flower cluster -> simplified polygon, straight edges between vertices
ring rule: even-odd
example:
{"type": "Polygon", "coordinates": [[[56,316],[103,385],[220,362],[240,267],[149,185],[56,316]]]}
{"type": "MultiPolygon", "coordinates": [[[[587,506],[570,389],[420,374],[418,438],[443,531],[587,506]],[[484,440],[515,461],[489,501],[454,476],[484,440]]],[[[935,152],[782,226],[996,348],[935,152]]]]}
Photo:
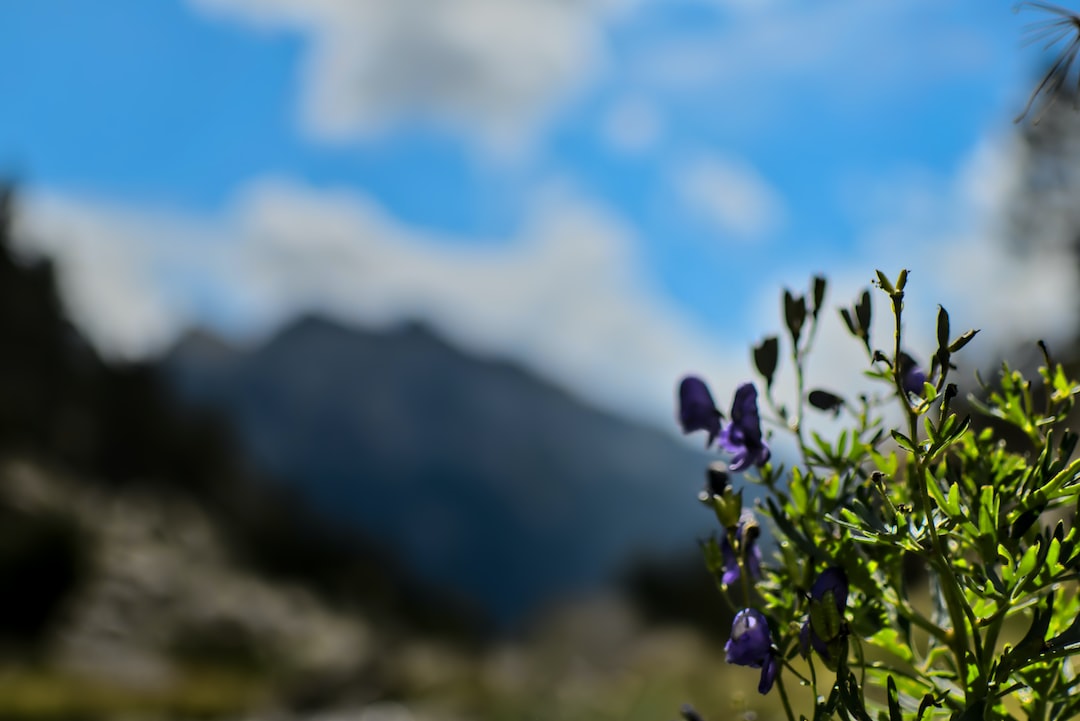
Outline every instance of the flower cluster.
{"type": "Polygon", "coordinates": [[[681,380],[678,391],[680,423],[684,434],[702,430],[708,433],[706,447],[710,447],[715,442],[724,450],[732,454],[729,471],[740,472],[752,466],[762,467],[770,459],[770,450],[763,437],[757,405],[757,390],[753,383],[743,383],[736,391],[731,409],[731,421],[724,426],[722,414],[717,408],[707,384],[697,376],[687,376],[681,380]]]}
{"type": "MultiPolygon", "coordinates": [[[[894,281],[879,271],[874,285],[883,292],[895,326],[884,347],[874,336],[870,288],[838,313],[868,363],[858,389],[807,386],[807,366],[825,299],[826,281],[818,276],[805,296],[784,290],[781,310],[789,341],[770,335],[753,349],[752,359],[764,391],[770,427],[791,434],[794,445],[784,464],[772,464],[759,416],[757,387],[747,382],[737,387],[728,417],[719,412],[706,382],[691,375],[678,384],[678,416],[683,432],[706,432],[706,446],[731,455],[709,466],[700,500],[714,512],[723,534],[702,543],[705,561],[734,615],[725,651],[728,663],[760,669],[759,692],[766,695],[776,686],[787,720],[833,718],[901,721],[1080,718],[1076,665],[1080,655],[1080,599],[1074,588],[1080,568],[1080,435],[1075,426],[1080,384],[1040,341],[1043,361],[1034,380],[1005,364],[992,385],[978,376],[979,389],[957,404],[956,356],[979,332],[952,333],[948,311],[938,307],[935,347],[918,349],[927,366],[904,350],[905,270],[894,281]],[[796,714],[784,686],[790,674],[809,689],[810,713],[796,714]],[[789,358],[792,393],[778,399],[774,385],[781,358],[789,358]],[[834,436],[814,430],[807,414],[821,411],[843,426],[834,436]],[[740,475],[760,487],[753,512],[744,508],[740,475]],[[776,540],[766,562],[759,547],[759,517],[776,540]],[[911,597],[913,587],[925,588],[929,603],[911,597]],[[925,583],[907,582],[915,572],[925,583]]],[[[701,720],[691,708],[682,714],[687,721],[701,720]]],[[[1064,33],[1066,19],[1049,30],[1064,33]]]]}
{"type": "MultiPolygon", "coordinates": [[[[757,390],[753,383],[743,383],[736,390],[730,412],[730,422],[725,424],[723,415],[717,408],[707,384],[697,376],[687,376],[680,381],[678,390],[679,420],[684,434],[704,430],[707,434],[706,447],[717,446],[732,455],[729,465],[714,463],[708,468],[706,498],[711,497],[726,507],[724,500],[730,489],[728,471],[738,473],[753,466],[762,467],[769,461],[771,452],[763,437],[757,403],[757,390]]],[[[725,647],[728,663],[762,669],[758,689],[763,695],[770,691],[779,673],[781,661],[773,642],[767,619],[759,610],[744,607],[734,618],[731,635],[725,647]]],[[[732,525],[725,528],[720,548],[722,562],[721,583],[731,587],[741,579],[744,568],[748,576],[745,582],[751,583],[761,578],[761,552],[756,543],[761,530],[751,511],[736,511],[723,523],[732,525]]]]}

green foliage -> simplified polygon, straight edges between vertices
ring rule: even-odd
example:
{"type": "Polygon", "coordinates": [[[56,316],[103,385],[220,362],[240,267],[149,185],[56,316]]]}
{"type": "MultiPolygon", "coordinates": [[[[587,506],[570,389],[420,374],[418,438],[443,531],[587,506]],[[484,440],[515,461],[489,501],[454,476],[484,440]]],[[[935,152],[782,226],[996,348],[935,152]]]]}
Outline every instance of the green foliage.
{"type": "MultiPolygon", "coordinates": [[[[887,348],[877,347],[871,333],[871,292],[839,311],[844,324],[866,352],[868,375],[880,390],[850,399],[835,391],[805,390],[804,377],[826,284],[818,277],[813,282],[814,309],[808,315],[803,297],[784,291],[783,311],[797,396],[794,407],[779,405],[772,393],[779,351],[774,336],[754,350],[755,365],[766,381],[764,422],[795,438],[800,460],[788,470],[768,463],[746,478],[765,487],[760,510],[769,517],[777,547],[758,581],[724,588],[733,607],[757,607],[769,618],[775,652],[785,663],[777,684],[790,718],[825,719],[1068,719],[1080,712],[1072,656],[1080,652],[1080,601],[1077,596],[1080,538],[1075,522],[1080,500],[1080,459],[1073,458],[1078,436],[1068,426],[1080,386],[1042,345],[1044,362],[1035,381],[1007,365],[966,404],[976,419],[956,407],[957,385],[948,381],[957,355],[977,336],[975,329],[954,335],[947,310],[938,309],[935,348],[923,350],[932,363],[925,375],[904,351],[903,318],[906,271],[894,281],[879,271],[875,285],[887,299],[895,329],[887,348]],[[813,599],[810,587],[826,568],[841,568],[850,589],[843,609],[832,592],[813,599]],[[843,419],[843,427],[832,439],[808,430],[802,416],[807,405],[843,419]],[[813,688],[814,708],[797,715],[787,702],[784,678],[794,676],[813,688]],[[799,639],[806,626],[822,645],[808,652],[799,639]]],[[[727,529],[741,504],[739,482],[708,500],[727,529]]],[[[725,562],[715,544],[705,549],[708,566],[719,579],[725,562]]]]}

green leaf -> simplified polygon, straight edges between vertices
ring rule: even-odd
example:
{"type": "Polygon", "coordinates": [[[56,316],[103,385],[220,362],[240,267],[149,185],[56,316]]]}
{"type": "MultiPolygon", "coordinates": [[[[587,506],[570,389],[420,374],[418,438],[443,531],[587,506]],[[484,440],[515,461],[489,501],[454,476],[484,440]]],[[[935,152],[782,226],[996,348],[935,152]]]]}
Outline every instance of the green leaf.
{"type": "Polygon", "coordinates": [[[894,530],[885,526],[877,512],[872,509],[861,500],[856,499],[851,502],[852,509],[865,525],[872,529],[879,534],[889,534],[894,530]]]}
{"type": "MultiPolygon", "coordinates": [[[[971,423],[971,419],[970,415],[966,415],[962,421],[952,427],[945,441],[946,444],[951,444],[959,439],[969,430],[971,423]]],[[[949,419],[955,419],[956,415],[952,415],[949,419]]]]}
{"type": "Polygon", "coordinates": [[[951,353],[955,353],[967,345],[975,336],[980,331],[977,329],[973,329],[965,332],[950,344],[947,349],[951,353]]]}
{"type": "Polygon", "coordinates": [[[718,581],[722,575],[724,567],[724,561],[721,549],[715,538],[709,538],[701,542],[701,547],[706,566],[710,573],[712,573],[718,581]]]}
{"type": "Polygon", "coordinates": [[[875,450],[871,450],[871,459],[877,469],[887,477],[891,477],[895,475],[899,467],[899,459],[895,452],[890,452],[889,456],[885,456],[875,450]]]}
{"type": "Polygon", "coordinates": [[[978,525],[980,534],[990,537],[994,535],[996,528],[996,519],[993,513],[995,502],[994,486],[985,485],[980,488],[979,516],[978,525]]]}
{"type": "Polygon", "coordinates": [[[939,349],[948,349],[949,343],[950,322],[948,313],[944,307],[939,306],[937,321],[937,339],[939,349]]]}
{"type": "Polygon", "coordinates": [[[766,504],[770,516],[776,524],[783,536],[796,545],[801,552],[818,561],[825,562],[829,560],[824,553],[791,523],[789,516],[780,509],[772,498],[766,498],[766,504]]]}
{"type": "Polygon", "coordinates": [[[924,426],[926,430],[927,436],[931,442],[931,447],[935,448],[941,445],[941,438],[937,428],[933,423],[929,415],[924,418],[924,426]]]}
{"type": "Polygon", "coordinates": [[[1080,645],[1080,617],[1077,617],[1068,628],[1056,636],[1046,642],[1045,647],[1046,651],[1053,653],[1063,650],[1074,648],[1080,645]]]}
{"type": "Polygon", "coordinates": [[[1029,547],[1021,558],[1017,565],[1016,578],[1023,578],[1029,575],[1035,568],[1036,562],[1041,544],[1041,542],[1029,547]]]}
{"type": "Polygon", "coordinates": [[[907,662],[913,661],[913,654],[909,645],[903,641],[899,633],[896,629],[889,627],[885,627],[867,639],[868,643],[885,650],[897,657],[907,662]]]}
{"type": "Polygon", "coordinates": [[[932,694],[927,693],[924,696],[919,706],[917,714],[916,721],[922,721],[922,719],[927,710],[932,707],[940,708],[940,702],[936,701],[932,694]]]}
{"type": "Polygon", "coordinates": [[[821,600],[812,601],[810,607],[810,620],[812,629],[820,639],[828,643],[839,636],[842,624],[842,616],[838,611],[836,601],[832,591],[827,591],[821,600]]]}
{"type": "Polygon", "coordinates": [[[959,483],[955,483],[950,486],[945,502],[945,512],[951,517],[956,518],[961,515],[961,511],[959,497],[959,483]]]}
{"type": "Polygon", "coordinates": [[[847,676],[842,680],[838,678],[838,683],[841,688],[841,699],[846,710],[852,713],[854,717],[860,721],[872,721],[864,706],[857,680],[853,672],[848,671],[847,676]]]}
{"type": "MultiPolygon", "coordinates": [[[[997,679],[1002,680],[1007,678],[1010,673],[1026,666],[1049,646],[1044,640],[1053,614],[1054,595],[1052,591],[1047,597],[1046,606],[1036,608],[1032,623],[1025,635],[1017,645],[1006,653],[1003,657],[997,671],[997,679]]],[[[1055,640],[1065,635],[1061,634],[1055,640]]]]}
{"type": "Polygon", "coordinates": [[[1057,537],[1051,539],[1048,549],[1045,561],[1045,565],[1051,574],[1055,574],[1059,571],[1058,564],[1061,548],[1061,543],[1057,537]]]}
{"type": "Polygon", "coordinates": [[[892,283],[888,278],[881,270],[877,270],[876,273],[879,285],[883,290],[891,295],[895,293],[896,290],[892,283]]]}
{"type": "Polygon", "coordinates": [[[729,486],[728,491],[722,496],[713,496],[714,506],[717,518],[722,527],[729,528],[737,526],[738,521],[741,516],[743,505],[743,492],[741,488],[738,492],[732,492],[729,486]]]}
{"type": "Polygon", "coordinates": [[[1046,507],[1045,503],[1034,508],[1028,510],[1019,515],[1013,522],[1011,526],[1010,535],[1012,539],[1020,539],[1024,534],[1038,519],[1046,507]]]}
{"type": "Polygon", "coordinates": [[[931,474],[927,473],[925,479],[926,487],[931,497],[938,507],[944,511],[947,509],[947,501],[936,478],[934,478],[931,474]]]}
{"type": "Polygon", "coordinates": [[[901,710],[898,697],[898,693],[895,681],[891,674],[887,679],[887,692],[889,712],[889,717],[890,721],[903,721],[901,710]]]}
{"type": "Polygon", "coordinates": [[[899,431],[894,429],[891,432],[892,437],[900,447],[912,453],[916,452],[915,446],[911,439],[899,431]]]}
{"type": "Polygon", "coordinates": [[[840,699],[840,683],[835,683],[829,696],[824,704],[818,703],[815,709],[815,721],[829,721],[839,705],[840,699]]]}
{"type": "Polygon", "coordinates": [[[789,492],[791,496],[792,506],[801,514],[805,514],[808,506],[808,496],[806,480],[799,467],[792,468],[792,475],[789,487],[789,492]]]}

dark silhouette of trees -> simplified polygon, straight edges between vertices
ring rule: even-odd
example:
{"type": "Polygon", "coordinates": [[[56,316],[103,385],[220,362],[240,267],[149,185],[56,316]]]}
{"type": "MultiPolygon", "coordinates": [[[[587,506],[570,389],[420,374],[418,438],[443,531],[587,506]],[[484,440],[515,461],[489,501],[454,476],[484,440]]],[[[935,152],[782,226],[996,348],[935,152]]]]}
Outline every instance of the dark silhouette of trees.
{"type": "MultiPolygon", "coordinates": [[[[10,186],[0,188],[0,459],[25,458],[114,490],[133,487],[164,494],[182,494],[211,513],[236,559],[257,572],[307,585],[332,603],[361,610],[389,629],[432,632],[472,640],[485,628],[481,619],[461,604],[408,578],[391,556],[353,532],[328,527],[279,486],[251,473],[228,425],[217,414],[178,403],[155,362],[115,363],[102,359],[66,317],[51,261],[22,259],[14,250],[12,215],[18,211],[16,194],[10,186]]],[[[88,539],[84,531],[59,518],[28,517],[0,501],[0,586],[20,591],[0,598],[0,638],[32,642],[40,638],[65,601],[77,590],[87,573],[88,539]]]]}

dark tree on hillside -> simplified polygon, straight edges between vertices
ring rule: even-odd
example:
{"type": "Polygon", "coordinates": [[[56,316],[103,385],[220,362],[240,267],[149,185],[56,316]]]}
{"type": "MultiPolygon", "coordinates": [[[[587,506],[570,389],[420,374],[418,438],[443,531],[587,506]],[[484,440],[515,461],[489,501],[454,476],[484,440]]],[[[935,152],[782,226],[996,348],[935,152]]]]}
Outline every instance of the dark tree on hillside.
{"type": "Polygon", "coordinates": [[[229,474],[228,441],[219,423],[208,415],[185,414],[173,406],[164,385],[151,365],[143,364],[106,364],[67,318],[58,293],[55,271],[51,261],[22,259],[14,251],[12,215],[18,211],[15,194],[9,186],[0,190],[0,415],[0,452],[46,457],[107,483],[160,482],[180,488],[203,484],[202,492],[221,486],[229,474]]]}
{"type": "MultiPolygon", "coordinates": [[[[67,318],[58,291],[54,267],[49,261],[24,259],[15,250],[13,217],[18,211],[18,196],[10,186],[0,188],[0,461],[16,456],[72,471],[87,482],[114,488],[134,486],[166,494],[183,494],[212,514],[237,560],[260,573],[305,584],[333,603],[361,609],[384,628],[447,634],[472,639],[484,626],[479,617],[445,594],[412,582],[394,559],[362,537],[328,527],[277,485],[252,473],[229,427],[219,415],[178,402],[155,362],[115,363],[102,359],[67,318]]],[[[45,631],[66,596],[75,590],[85,574],[87,538],[55,518],[29,518],[5,503],[0,488],[0,587],[20,589],[0,606],[0,643],[9,636],[32,642],[45,631]]]]}
{"type": "Polygon", "coordinates": [[[85,462],[93,453],[93,409],[98,403],[96,388],[103,372],[100,360],[64,317],[57,292],[54,269],[49,262],[25,263],[16,258],[12,250],[11,234],[14,197],[10,187],[0,190],[0,355],[0,448],[11,451],[30,452],[47,450],[62,458],[85,462]]]}

